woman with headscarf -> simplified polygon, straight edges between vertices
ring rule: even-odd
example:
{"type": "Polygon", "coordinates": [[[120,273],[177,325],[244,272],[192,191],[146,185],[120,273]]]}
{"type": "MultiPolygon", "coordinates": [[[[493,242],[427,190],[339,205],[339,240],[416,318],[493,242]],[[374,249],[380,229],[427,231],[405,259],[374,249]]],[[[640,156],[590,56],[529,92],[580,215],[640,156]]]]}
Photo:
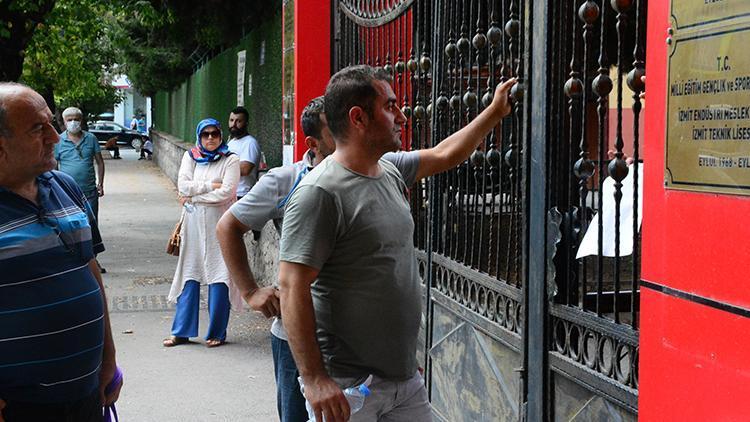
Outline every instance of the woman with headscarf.
{"type": "Polygon", "coordinates": [[[223,139],[219,122],[214,119],[204,119],[198,125],[196,131],[196,145],[183,156],[178,177],[178,190],[183,207],[184,218],[181,231],[181,241],[179,258],[168,299],[172,302],[176,301],[176,311],[170,337],[162,342],[166,348],[189,342],[189,338],[198,336],[198,318],[201,283],[208,285],[209,326],[206,338],[206,347],[216,347],[225,342],[230,306],[240,310],[242,305],[241,297],[230,281],[229,273],[223,260],[215,231],[218,220],[234,201],[240,175],[239,158],[231,153],[223,139]]]}

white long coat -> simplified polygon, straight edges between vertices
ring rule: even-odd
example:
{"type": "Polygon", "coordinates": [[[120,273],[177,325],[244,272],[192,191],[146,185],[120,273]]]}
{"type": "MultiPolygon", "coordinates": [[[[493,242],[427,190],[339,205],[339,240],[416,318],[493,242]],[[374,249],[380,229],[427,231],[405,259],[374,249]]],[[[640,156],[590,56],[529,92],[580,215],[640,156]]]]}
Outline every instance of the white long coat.
{"type": "Polygon", "coordinates": [[[202,284],[223,283],[229,287],[230,303],[234,310],[242,310],[242,297],[231,281],[227,267],[224,263],[216,233],[216,227],[219,219],[236,199],[236,191],[240,175],[239,160],[235,154],[207,164],[197,164],[186,151],[182,159],[178,177],[178,190],[180,195],[190,197],[195,209],[191,212],[185,212],[181,233],[181,243],[179,259],[168,298],[170,302],[175,302],[182,291],[187,280],[196,280],[202,284]],[[221,188],[213,189],[211,185],[214,182],[222,182],[221,188]]]}

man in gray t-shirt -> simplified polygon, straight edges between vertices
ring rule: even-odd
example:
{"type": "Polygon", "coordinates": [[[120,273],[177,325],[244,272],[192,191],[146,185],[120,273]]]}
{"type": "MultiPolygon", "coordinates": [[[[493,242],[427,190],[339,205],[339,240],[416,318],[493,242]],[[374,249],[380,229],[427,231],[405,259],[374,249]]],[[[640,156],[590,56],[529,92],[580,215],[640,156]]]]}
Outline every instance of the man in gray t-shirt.
{"type": "Polygon", "coordinates": [[[433,148],[412,153],[414,157],[395,164],[382,158],[384,154],[401,148],[401,129],[406,119],[399,109],[386,71],[368,66],[352,66],[344,69],[332,77],[325,94],[325,115],[337,150],[302,180],[286,206],[280,253],[280,282],[281,310],[290,345],[305,385],[305,396],[318,419],[333,422],[349,420],[350,408],[340,388],[353,385],[372,375],[371,394],[360,411],[352,416],[352,421],[392,420],[430,421],[431,413],[426,392],[416,365],[416,342],[420,316],[419,282],[413,246],[413,223],[407,198],[409,185],[419,179],[454,167],[466,159],[509,111],[508,92],[516,80],[508,81],[497,88],[493,102],[469,124],[433,148]]]}
{"type": "MultiPolygon", "coordinates": [[[[222,217],[217,225],[217,234],[224,258],[233,280],[245,300],[252,308],[269,318],[279,316],[278,292],[272,287],[258,287],[247,261],[247,253],[242,236],[250,230],[260,231],[272,219],[280,230],[286,204],[292,193],[307,173],[336,149],[325,122],[323,96],[313,99],[303,110],[301,121],[306,143],[309,149],[301,160],[291,165],[274,168],[261,178],[246,195],[234,204],[222,217]]],[[[280,422],[295,422],[308,419],[297,379],[299,375],[289,349],[287,336],[280,318],[275,318],[271,328],[273,357],[277,391],[277,405],[280,422]]],[[[414,181],[418,165],[418,152],[399,152],[385,154],[384,159],[389,160],[403,172],[405,181],[414,181]]]]}

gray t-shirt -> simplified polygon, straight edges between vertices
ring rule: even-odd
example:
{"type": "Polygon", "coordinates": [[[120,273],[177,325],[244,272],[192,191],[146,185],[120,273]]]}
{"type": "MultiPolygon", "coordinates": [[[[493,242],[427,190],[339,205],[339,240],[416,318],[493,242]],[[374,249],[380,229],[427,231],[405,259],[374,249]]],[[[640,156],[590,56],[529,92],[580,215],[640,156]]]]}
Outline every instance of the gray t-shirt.
{"type": "Polygon", "coordinates": [[[232,205],[229,210],[238,221],[253,230],[261,231],[269,220],[280,220],[284,214],[284,201],[300,178],[306,174],[308,168],[312,167],[312,158],[309,151],[305,155],[303,160],[298,161],[291,165],[274,168],[263,176],[259,180],[246,195],[232,205]]]}
{"type": "Polygon", "coordinates": [[[377,177],[368,177],[353,172],[331,158],[326,159],[302,180],[286,208],[281,243],[280,260],[304,264],[320,270],[318,279],[311,285],[316,318],[318,342],[329,374],[335,377],[361,377],[372,374],[389,379],[403,380],[412,377],[416,370],[416,344],[421,312],[420,288],[413,243],[413,223],[407,196],[407,186],[413,183],[419,163],[418,154],[414,152],[379,160],[383,172],[377,177]]]}

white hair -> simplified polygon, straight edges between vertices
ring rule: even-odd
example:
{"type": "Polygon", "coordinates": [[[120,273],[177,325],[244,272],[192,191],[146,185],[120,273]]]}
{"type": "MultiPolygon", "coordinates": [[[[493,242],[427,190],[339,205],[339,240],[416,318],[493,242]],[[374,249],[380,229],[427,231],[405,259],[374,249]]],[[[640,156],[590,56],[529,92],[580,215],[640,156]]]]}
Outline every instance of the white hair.
{"type": "Polygon", "coordinates": [[[62,113],[62,117],[65,118],[68,116],[77,116],[82,117],[82,112],[79,108],[73,107],[67,107],[62,113]]]}
{"type": "Polygon", "coordinates": [[[17,95],[25,89],[30,89],[28,86],[14,82],[0,82],[0,136],[6,136],[11,135],[7,118],[7,100],[13,96],[17,95]]]}

